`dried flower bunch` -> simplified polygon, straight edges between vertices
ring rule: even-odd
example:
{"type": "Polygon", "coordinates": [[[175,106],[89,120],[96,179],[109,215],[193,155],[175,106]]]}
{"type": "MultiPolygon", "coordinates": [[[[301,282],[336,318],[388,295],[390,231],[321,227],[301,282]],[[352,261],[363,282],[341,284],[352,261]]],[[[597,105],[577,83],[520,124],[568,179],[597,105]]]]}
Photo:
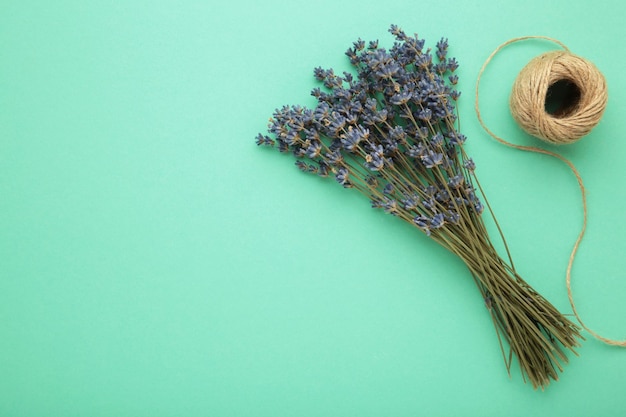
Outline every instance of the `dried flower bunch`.
{"type": "Polygon", "coordinates": [[[459,132],[456,104],[460,94],[455,88],[458,78],[454,73],[458,66],[456,59],[447,57],[448,41],[441,38],[434,51],[424,48],[425,41],[415,36],[409,36],[397,26],[391,25],[390,31],[396,40],[390,49],[379,47],[377,40],[367,43],[359,39],[345,52],[356,71],[356,77],[348,71],[339,76],[331,69],[316,68],[313,75],[325,87],[312,89],[318,103],[314,109],[297,106],[286,106],[276,110],[269,122],[269,135],[258,134],[256,144],[276,147],[282,152],[292,153],[300,170],[322,176],[333,176],[343,187],[356,189],[368,197],[372,205],[411,224],[464,261],[473,276],[495,325],[506,366],[509,373],[514,355],[518,360],[524,379],[528,378],[535,388],[547,386],[568,359],[565,352],[579,345],[580,330],[523,280],[516,272],[509,255],[507,261],[500,257],[491,242],[482,217],[484,196],[474,173],[475,165],[464,149],[465,136],[459,132]]]}

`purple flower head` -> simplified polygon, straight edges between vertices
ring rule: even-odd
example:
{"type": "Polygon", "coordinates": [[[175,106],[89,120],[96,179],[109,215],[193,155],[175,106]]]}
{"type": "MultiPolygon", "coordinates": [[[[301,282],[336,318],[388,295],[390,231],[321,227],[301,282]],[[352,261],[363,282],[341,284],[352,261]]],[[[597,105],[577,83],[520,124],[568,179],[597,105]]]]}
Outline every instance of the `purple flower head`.
{"type": "Polygon", "coordinates": [[[417,118],[421,120],[427,122],[432,118],[432,111],[428,108],[426,108],[417,113],[417,118]]]}
{"type": "Polygon", "coordinates": [[[413,222],[421,229],[425,232],[427,236],[431,235],[430,223],[430,219],[429,218],[422,215],[418,215],[413,218],[413,222]]]}
{"type": "Polygon", "coordinates": [[[397,105],[403,105],[409,102],[409,101],[412,97],[412,92],[406,89],[403,89],[403,90],[393,95],[390,100],[392,104],[397,105]]]}
{"type": "Polygon", "coordinates": [[[393,127],[395,128],[389,130],[389,136],[391,140],[402,142],[405,140],[407,135],[403,128],[403,127],[398,125],[398,126],[393,127]]]}
{"type": "Polygon", "coordinates": [[[259,133],[256,138],[256,141],[257,145],[261,146],[262,145],[269,146],[273,147],[275,145],[275,141],[268,136],[267,135],[263,135],[259,133]]]}
{"type": "Polygon", "coordinates": [[[400,67],[398,63],[394,61],[389,60],[389,61],[382,63],[379,68],[376,72],[376,75],[383,79],[391,79],[400,71],[400,67]]]}
{"type": "Polygon", "coordinates": [[[470,158],[465,161],[464,162],[464,167],[471,173],[473,173],[476,167],[475,163],[474,163],[473,159],[470,158]]]}
{"type": "Polygon", "coordinates": [[[326,177],[329,175],[330,169],[329,165],[323,161],[320,161],[318,167],[318,175],[322,177],[326,177]]]}
{"type": "Polygon", "coordinates": [[[284,139],[286,143],[290,146],[292,146],[296,144],[299,139],[298,131],[294,130],[288,130],[284,135],[284,139]]]}
{"type": "Polygon", "coordinates": [[[340,167],[337,172],[335,177],[337,181],[338,182],[345,187],[347,187],[350,185],[349,180],[349,173],[348,169],[344,167],[340,167]]]}
{"type": "Polygon", "coordinates": [[[419,202],[419,198],[417,195],[413,194],[411,195],[405,195],[403,199],[401,201],[402,205],[405,210],[415,210],[418,206],[419,202]]]}
{"type": "Polygon", "coordinates": [[[346,118],[342,115],[335,111],[331,113],[330,123],[328,127],[329,132],[332,137],[337,136],[344,127],[346,123],[346,118]]]}
{"type": "Polygon", "coordinates": [[[390,27],[389,32],[394,36],[395,36],[398,41],[402,41],[407,39],[407,36],[403,30],[393,23],[390,27]]]}
{"type": "Polygon", "coordinates": [[[443,190],[438,191],[435,198],[436,198],[437,201],[441,203],[445,203],[449,202],[451,197],[450,196],[449,192],[445,189],[441,189],[443,190]]]}
{"type": "Polygon", "coordinates": [[[371,153],[366,155],[365,162],[364,166],[373,171],[379,171],[383,169],[385,162],[384,158],[378,154],[376,153],[371,153]]]}
{"type": "Polygon", "coordinates": [[[326,78],[327,74],[326,70],[320,67],[316,67],[315,69],[314,67],[314,75],[315,79],[319,81],[323,81],[326,78]]]}
{"type": "Polygon", "coordinates": [[[383,201],[382,206],[386,213],[394,215],[398,215],[399,214],[397,201],[395,199],[387,197],[384,197],[383,201]]]}
{"type": "Polygon", "coordinates": [[[314,141],[310,143],[310,145],[305,149],[306,156],[312,159],[316,158],[320,155],[321,151],[321,143],[317,141],[314,141]]]}
{"type": "Polygon", "coordinates": [[[446,38],[441,38],[441,39],[436,45],[437,50],[436,53],[439,60],[442,61],[445,59],[447,53],[448,47],[448,39],[446,38]]]}
{"type": "Polygon", "coordinates": [[[426,187],[422,187],[422,191],[425,195],[433,197],[434,196],[435,196],[439,189],[433,185],[430,185],[426,187]]]}
{"type": "Polygon", "coordinates": [[[430,142],[431,146],[435,147],[435,148],[439,147],[443,144],[444,140],[444,139],[443,135],[439,132],[437,132],[437,133],[433,135],[430,142]]]}
{"type": "Polygon", "coordinates": [[[342,135],[341,140],[342,147],[350,152],[355,152],[357,149],[360,142],[367,139],[369,136],[369,130],[360,126],[355,127],[349,126],[348,130],[346,134],[342,135]]]}
{"type": "Polygon", "coordinates": [[[353,42],[354,49],[357,51],[362,51],[365,47],[365,41],[363,41],[360,37],[357,41],[353,42]]]}
{"type": "Polygon", "coordinates": [[[450,72],[454,72],[458,67],[459,65],[456,59],[455,58],[451,58],[447,60],[448,69],[450,72]]]}
{"type": "Polygon", "coordinates": [[[459,174],[452,177],[448,180],[448,184],[450,188],[454,189],[458,189],[462,187],[464,185],[465,179],[463,175],[459,174]]]}
{"type": "Polygon", "coordinates": [[[365,177],[366,184],[373,188],[377,188],[379,184],[379,183],[378,179],[374,176],[373,175],[369,175],[365,177]]]}
{"type": "Polygon", "coordinates": [[[373,171],[379,171],[383,168],[385,163],[383,153],[383,147],[380,145],[374,145],[371,152],[366,155],[365,160],[365,166],[369,169],[373,171]]]}
{"type": "Polygon", "coordinates": [[[326,102],[324,101],[319,103],[314,111],[314,117],[317,121],[321,122],[329,117],[330,117],[330,105],[326,102]]]}
{"type": "Polygon", "coordinates": [[[381,110],[374,113],[372,120],[377,124],[384,123],[387,119],[388,113],[387,109],[381,109],[381,110]]]}
{"type": "Polygon", "coordinates": [[[478,214],[480,214],[484,211],[484,207],[481,201],[477,199],[475,199],[474,204],[474,208],[478,214]]]}
{"type": "Polygon", "coordinates": [[[430,198],[422,200],[422,204],[424,207],[425,208],[429,210],[433,210],[434,209],[436,205],[436,201],[431,196],[430,198]]]}
{"type": "Polygon", "coordinates": [[[341,150],[337,149],[331,152],[327,152],[325,156],[325,160],[329,165],[334,166],[340,164],[343,160],[343,156],[340,151],[341,150]]]}
{"type": "Polygon", "coordinates": [[[279,151],[282,153],[285,153],[289,151],[289,145],[283,140],[279,138],[277,139],[279,151]]]}
{"type": "Polygon", "coordinates": [[[459,224],[461,218],[459,214],[457,212],[453,211],[448,211],[445,215],[445,220],[453,224],[459,224]]]}
{"type": "Polygon", "coordinates": [[[434,229],[438,229],[442,227],[444,225],[445,221],[444,215],[441,213],[436,213],[430,220],[430,226],[434,229]]]}
{"type": "Polygon", "coordinates": [[[449,143],[453,145],[460,145],[464,144],[466,140],[466,136],[462,134],[457,132],[453,132],[451,136],[450,135],[449,143]]]}
{"type": "Polygon", "coordinates": [[[304,162],[300,160],[297,160],[295,163],[295,165],[301,170],[299,171],[306,172],[307,170],[307,164],[304,162]]]}
{"type": "Polygon", "coordinates": [[[435,152],[429,149],[427,155],[422,155],[421,158],[422,162],[423,162],[425,167],[431,169],[437,166],[442,164],[444,158],[443,154],[435,152]]]}

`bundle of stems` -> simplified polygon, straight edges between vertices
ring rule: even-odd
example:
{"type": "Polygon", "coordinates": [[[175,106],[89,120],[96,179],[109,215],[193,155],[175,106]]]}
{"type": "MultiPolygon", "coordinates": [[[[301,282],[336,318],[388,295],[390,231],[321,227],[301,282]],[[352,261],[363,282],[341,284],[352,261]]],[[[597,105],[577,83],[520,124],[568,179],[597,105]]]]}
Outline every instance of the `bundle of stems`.
{"type": "Polygon", "coordinates": [[[465,152],[464,144],[466,137],[460,132],[456,107],[460,94],[455,88],[459,78],[454,73],[458,66],[456,59],[447,57],[448,41],[442,38],[433,50],[424,48],[425,41],[415,35],[409,36],[397,26],[391,24],[390,31],[396,40],[390,49],[380,48],[377,41],[365,42],[359,39],[345,52],[357,73],[344,72],[340,77],[331,69],[314,68],[314,76],[325,87],[313,89],[312,94],[318,100],[315,108],[285,106],[275,111],[269,122],[268,135],[258,134],[256,144],[276,147],[282,152],[293,154],[300,170],[325,177],[333,176],[343,187],[358,190],[369,198],[372,205],[416,227],[439,244],[460,258],[469,268],[495,326],[506,367],[509,374],[514,356],[518,360],[524,380],[528,379],[535,388],[547,386],[551,379],[557,379],[568,359],[565,352],[579,346],[580,330],[517,274],[499,225],[495,222],[507,253],[507,260],[501,258],[490,239],[483,218],[484,206],[495,219],[476,176],[474,162],[465,152]]]}

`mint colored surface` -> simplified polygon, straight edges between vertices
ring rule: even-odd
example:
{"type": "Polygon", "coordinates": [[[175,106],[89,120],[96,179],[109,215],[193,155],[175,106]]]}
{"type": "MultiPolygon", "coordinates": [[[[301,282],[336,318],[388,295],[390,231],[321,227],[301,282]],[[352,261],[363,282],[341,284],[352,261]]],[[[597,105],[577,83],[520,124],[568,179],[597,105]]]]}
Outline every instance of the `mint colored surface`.
{"type": "MultiPolygon", "coordinates": [[[[145,1],[3,1],[0,7],[0,416],[255,416],[553,416],[626,415],[626,350],[607,346],[589,336],[557,381],[542,393],[523,383],[516,364],[507,376],[491,321],[466,267],[408,225],[369,207],[369,201],[337,184],[299,173],[290,157],[256,147],[254,139],[276,106],[314,103],[308,92],[317,85],[311,74],[315,66],[349,69],[343,52],[359,37],[391,46],[388,24],[396,23],[410,33],[418,32],[432,47],[442,35],[450,39],[450,54],[459,60],[461,124],[480,179],[503,228],[519,273],[564,313],[571,314],[565,288],[565,266],[582,221],[580,192],[569,168],[553,158],[508,149],[491,140],[479,126],[473,110],[474,84],[481,64],[497,45],[512,37],[535,34],[556,37],[601,68],[609,84],[610,100],[602,122],[590,135],[572,146],[554,148],[578,166],[588,188],[589,227],[573,269],[573,288],[578,310],[588,326],[615,340],[626,336],[625,223],[622,213],[625,202],[626,57],[619,51],[626,36],[623,1],[428,2],[416,1],[361,2],[145,1]]],[[[516,74],[530,58],[555,47],[542,40],[507,47],[485,72],[480,94],[485,120],[494,131],[515,143],[547,146],[521,132],[508,113],[508,94],[516,74]]]]}

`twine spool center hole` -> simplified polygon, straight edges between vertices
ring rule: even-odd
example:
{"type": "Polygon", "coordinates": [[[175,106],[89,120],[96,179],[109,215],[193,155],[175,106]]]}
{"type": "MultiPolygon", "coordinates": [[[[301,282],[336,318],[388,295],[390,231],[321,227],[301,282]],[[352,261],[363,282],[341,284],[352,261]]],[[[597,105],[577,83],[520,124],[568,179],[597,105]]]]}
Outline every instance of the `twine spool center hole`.
{"type": "Polygon", "coordinates": [[[546,94],[545,103],[545,111],[554,117],[561,118],[571,115],[577,107],[581,98],[581,91],[576,83],[568,79],[563,79],[557,81],[549,86],[546,94]]]}

